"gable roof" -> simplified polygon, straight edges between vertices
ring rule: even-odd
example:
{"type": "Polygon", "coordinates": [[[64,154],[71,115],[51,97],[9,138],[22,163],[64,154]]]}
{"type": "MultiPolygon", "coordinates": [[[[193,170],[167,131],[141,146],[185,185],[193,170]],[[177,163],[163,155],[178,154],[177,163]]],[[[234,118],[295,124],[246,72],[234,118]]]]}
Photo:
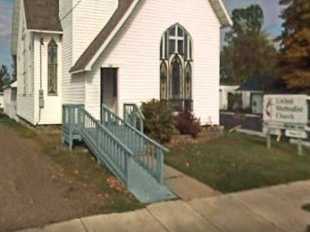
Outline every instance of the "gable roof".
{"type": "Polygon", "coordinates": [[[222,0],[209,0],[210,4],[219,20],[223,28],[224,27],[228,27],[233,25],[232,19],[231,18],[225,6],[225,5],[222,0]]]}
{"type": "Polygon", "coordinates": [[[76,72],[84,70],[85,68],[96,53],[100,48],[106,41],[113,31],[124,17],[129,10],[133,8],[131,7],[140,0],[120,0],[118,6],[118,7],[108,22],[105,26],[80,57],[75,64],[70,70],[70,72],[76,72]]]}
{"type": "MultiPolygon", "coordinates": [[[[119,4],[118,7],[108,22],[102,30],[82,54],[71,69],[68,71],[71,73],[77,73],[86,71],[90,71],[91,67],[99,55],[103,52],[105,48],[110,42],[118,31],[127,20],[132,13],[138,3],[143,0],[119,0],[119,4]]],[[[223,27],[230,26],[232,25],[232,21],[222,1],[223,0],[209,0],[210,4],[223,27]]]]}
{"type": "Polygon", "coordinates": [[[238,90],[243,91],[270,91],[274,89],[278,91],[278,90],[283,91],[283,83],[282,85],[280,80],[279,82],[278,79],[274,76],[270,74],[261,74],[259,75],[255,75],[242,82],[238,90]],[[276,88],[276,89],[274,88],[275,86],[276,88]]]}
{"type": "MultiPolygon", "coordinates": [[[[25,14],[27,29],[31,30],[50,31],[57,32],[61,32],[62,28],[61,23],[59,17],[59,1],[57,0],[24,0],[24,4],[25,14]]],[[[62,0],[65,1],[67,0],[62,0]]]]}

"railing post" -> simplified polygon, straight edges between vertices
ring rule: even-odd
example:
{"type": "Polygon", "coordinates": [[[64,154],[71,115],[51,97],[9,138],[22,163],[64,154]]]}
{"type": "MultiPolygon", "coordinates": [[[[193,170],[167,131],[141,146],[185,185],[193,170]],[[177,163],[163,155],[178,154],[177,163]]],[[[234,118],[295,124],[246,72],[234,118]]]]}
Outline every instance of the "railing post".
{"type": "Polygon", "coordinates": [[[124,154],[125,154],[124,157],[124,163],[125,167],[124,165],[125,179],[125,183],[128,188],[129,178],[129,172],[128,174],[129,170],[128,166],[129,164],[129,160],[128,155],[125,151],[124,154]]]}
{"type": "Polygon", "coordinates": [[[69,108],[68,106],[69,112],[69,129],[70,127],[69,132],[69,150],[72,151],[73,145],[73,115],[74,117],[73,112],[73,108],[71,105],[69,108]]]}
{"type": "Polygon", "coordinates": [[[99,124],[100,123],[96,122],[96,141],[98,149],[100,148],[100,143],[99,128],[99,124]]]}
{"type": "Polygon", "coordinates": [[[162,150],[158,149],[155,149],[158,151],[156,151],[157,167],[157,174],[159,183],[164,184],[164,155],[162,150]]]}
{"type": "Polygon", "coordinates": [[[62,140],[62,144],[65,144],[65,126],[66,128],[65,114],[66,112],[65,111],[65,107],[63,104],[62,109],[62,123],[63,127],[62,140]]]}

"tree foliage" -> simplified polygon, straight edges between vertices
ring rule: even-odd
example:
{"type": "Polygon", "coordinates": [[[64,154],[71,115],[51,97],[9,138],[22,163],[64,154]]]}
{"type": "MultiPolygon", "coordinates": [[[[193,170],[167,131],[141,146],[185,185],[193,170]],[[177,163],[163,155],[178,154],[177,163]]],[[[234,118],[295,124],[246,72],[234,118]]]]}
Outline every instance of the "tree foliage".
{"type": "Polygon", "coordinates": [[[0,92],[2,92],[3,88],[3,86],[7,84],[9,80],[8,81],[9,77],[8,79],[9,76],[7,67],[4,65],[2,65],[0,69],[0,92]]]}
{"type": "Polygon", "coordinates": [[[280,0],[280,3],[284,8],[281,16],[283,20],[283,32],[279,38],[281,45],[280,44],[279,66],[281,78],[285,81],[289,89],[300,91],[310,92],[310,0],[280,0]]]}
{"type": "Polygon", "coordinates": [[[265,76],[269,76],[273,74],[276,64],[276,50],[272,41],[269,39],[267,34],[263,32],[264,16],[262,8],[258,5],[252,5],[246,8],[233,10],[232,19],[234,24],[232,28],[225,36],[225,44],[221,53],[221,77],[222,81],[228,81],[231,83],[238,84],[250,77],[265,76]]]}

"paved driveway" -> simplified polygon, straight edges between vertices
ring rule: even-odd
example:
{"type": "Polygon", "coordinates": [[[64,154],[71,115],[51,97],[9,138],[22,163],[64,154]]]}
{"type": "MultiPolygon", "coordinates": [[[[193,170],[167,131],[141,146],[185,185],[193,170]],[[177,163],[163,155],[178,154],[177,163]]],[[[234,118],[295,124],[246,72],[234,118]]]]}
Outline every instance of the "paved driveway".
{"type": "Polygon", "coordinates": [[[149,206],[145,209],[122,214],[103,215],[78,219],[63,223],[51,225],[44,228],[33,230],[29,230],[26,232],[61,232],[65,231],[86,232],[103,232],[116,231],[121,232],[126,231],[143,232],[147,231],[162,232],[204,232],[208,231],[213,232],[307,232],[310,224],[310,213],[304,211],[300,208],[306,203],[310,203],[310,181],[304,181],[291,184],[256,190],[188,201],[173,201],[154,204],[149,206]]]}

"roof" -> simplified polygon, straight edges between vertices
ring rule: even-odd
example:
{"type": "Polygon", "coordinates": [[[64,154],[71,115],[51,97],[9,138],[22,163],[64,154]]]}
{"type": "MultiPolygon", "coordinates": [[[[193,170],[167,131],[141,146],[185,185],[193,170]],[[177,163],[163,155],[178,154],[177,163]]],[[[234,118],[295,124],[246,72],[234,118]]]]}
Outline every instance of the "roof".
{"type": "Polygon", "coordinates": [[[224,27],[229,27],[233,25],[232,19],[231,18],[222,0],[209,0],[210,4],[218,18],[223,28],[224,27]]]}
{"type": "Polygon", "coordinates": [[[11,88],[17,88],[17,81],[15,81],[11,83],[4,86],[3,89],[4,90],[11,88]]]}
{"type": "Polygon", "coordinates": [[[251,77],[241,83],[240,88],[237,90],[244,91],[268,91],[272,90],[275,84],[276,84],[276,80],[273,76],[269,75],[257,75],[252,77],[251,77]]]}
{"type": "Polygon", "coordinates": [[[70,72],[76,72],[80,70],[84,70],[85,68],[88,64],[95,54],[105,42],[109,36],[113,31],[119,23],[121,20],[126,14],[135,1],[136,0],[123,0],[119,1],[118,7],[106,25],[92,42],[89,46],[80,57],[75,64],[71,69],[70,72]]]}
{"type": "Polygon", "coordinates": [[[11,83],[10,86],[12,88],[17,88],[17,81],[15,81],[11,83]]]}
{"type": "MultiPolygon", "coordinates": [[[[89,46],[82,54],[71,69],[70,68],[70,73],[76,73],[90,70],[89,65],[92,66],[97,54],[102,53],[105,48],[110,42],[115,34],[117,34],[117,30],[126,22],[128,18],[132,13],[136,6],[141,0],[120,0],[118,7],[106,25],[99,33],[89,46]]],[[[220,22],[223,27],[230,26],[232,25],[232,21],[222,1],[223,0],[209,0],[210,3],[218,18],[220,22]]]]}
{"type": "Polygon", "coordinates": [[[27,29],[32,30],[49,31],[58,32],[62,31],[62,28],[61,23],[59,17],[59,0],[24,0],[24,4],[26,21],[27,29]]]}

